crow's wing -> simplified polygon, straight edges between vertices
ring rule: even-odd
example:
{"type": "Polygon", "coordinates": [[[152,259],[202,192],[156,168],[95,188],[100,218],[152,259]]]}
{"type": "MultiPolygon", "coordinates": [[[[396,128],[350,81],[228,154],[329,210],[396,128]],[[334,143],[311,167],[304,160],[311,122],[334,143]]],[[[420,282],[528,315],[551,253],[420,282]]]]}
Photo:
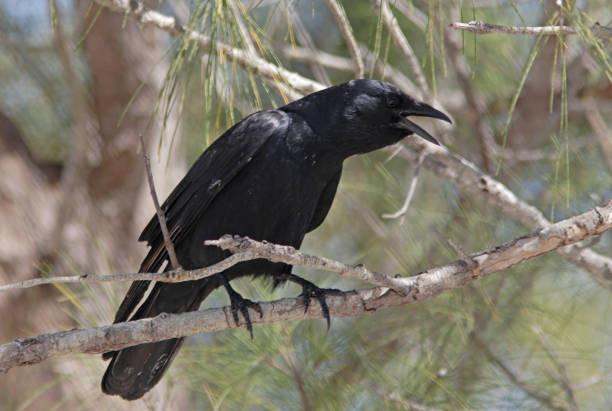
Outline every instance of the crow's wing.
{"type": "Polygon", "coordinates": [[[340,179],[342,171],[341,167],[329,181],[325,187],[319,199],[314,213],[307,231],[308,232],[312,231],[321,225],[328,213],[330,209],[334,199],[340,179]]]}
{"type": "MultiPolygon", "coordinates": [[[[216,140],[200,157],[194,164],[183,179],[167,198],[162,207],[166,217],[168,229],[175,246],[190,232],[197,220],[201,218],[212,201],[253,158],[269,138],[275,135],[281,137],[286,133],[290,117],[282,111],[271,110],[254,113],[232,127],[216,140]]],[[[139,241],[145,241],[152,247],[140,266],[140,272],[153,272],[159,270],[168,257],[158,219],[155,215],[140,235],[139,241]]],[[[134,281],[120,306],[115,318],[115,322],[125,321],[144,295],[149,285],[149,281],[134,281]]]]}

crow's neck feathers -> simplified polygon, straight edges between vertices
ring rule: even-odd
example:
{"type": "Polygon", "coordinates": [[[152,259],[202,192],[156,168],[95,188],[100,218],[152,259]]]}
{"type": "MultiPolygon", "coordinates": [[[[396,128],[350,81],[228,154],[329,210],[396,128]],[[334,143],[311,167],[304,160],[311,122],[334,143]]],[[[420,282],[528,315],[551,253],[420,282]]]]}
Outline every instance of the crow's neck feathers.
{"type": "Polygon", "coordinates": [[[356,94],[348,84],[343,84],[328,88],[295,101],[278,109],[288,113],[292,113],[302,118],[315,134],[313,143],[318,145],[318,151],[329,150],[330,154],[339,156],[343,159],[355,154],[366,153],[396,142],[403,138],[405,133],[399,133],[391,128],[383,127],[381,123],[366,121],[359,115],[357,106],[362,100],[370,97],[366,94],[356,94]]]}

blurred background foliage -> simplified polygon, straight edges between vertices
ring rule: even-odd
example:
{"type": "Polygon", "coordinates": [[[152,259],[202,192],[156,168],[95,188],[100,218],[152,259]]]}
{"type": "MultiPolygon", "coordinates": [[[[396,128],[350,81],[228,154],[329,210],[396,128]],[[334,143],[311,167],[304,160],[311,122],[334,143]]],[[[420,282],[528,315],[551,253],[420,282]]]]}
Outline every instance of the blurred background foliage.
{"type": "MultiPolygon", "coordinates": [[[[0,278],[4,283],[37,276],[73,273],[134,271],[144,253],[135,238],[153,212],[137,147],[139,134],[147,134],[161,198],[166,195],[200,153],[223,131],[252,111],[280,106],[300,94],[281,79],[264,78],[228,58],[216,41],[241,49],[328,86],[355,78],[355,67],[339,26],[324,0],[234,0],[148,1],[143,5],[175,17],[189,29],[178,39],[90,1],[34,1],[0,0],[0,278]],[[191,29],[210,37],[210,47],[202,48],[186,39],[191,29]]],[[[586,272],[553,253],[421,303],[351,319],[334,318],[328,332],[322,319],[256,327],[253,342],[244,329],[190,337],[163,382],[142,400],[132,404],[100,394],[99,383],[105,365],[98,356],[74,355],[0,375],[0,406],[4,409],[329,409],[612,409],[612,337],[610,293],[586,272]]],[[[580,213],[612,197],[612,40],[592,35],[592,24],[612,25],[612,10],[608,0],[521,1],[517,0],[390,0],[391,10],[414,51],[430,90],[418,89],[414,68],[394,41],[375,1],[341,1],[365,61],[365,75],[394,82],[407,92],[439,106],[455,119],[451,129],[423,122],[452,151],[475,163],[554,221],[580,213]],[[449,28],[449,23],[476,19],[503,25],[572,25],[580,34],[571,36],[478,35],[449,28]]],[[[388,273],[412,274],[458,258],[447,238],[470,253],[515,238],[529,230],[492,205],[423,169],[408,214],[396,220],[380,217],[400,209],[415,168],[414,163],[385,151],[347,160],[337,197],[325,224],[307,237],[302,250],[388,273]]],[[[45,287],[0,295],[2,343],[26,335],[110,323],[127,284],[45,287]]],[[[242,279],[235,286],[247,298],[266,300],[299,294],[292,285],[271,293],[266,284],[242,279]]],[[[321,286],[350,289],[369,286],[334,274],[296,270],[321,286]]],[[[610,235],[589,246],[610,257],[610,235]]],[[[205,307],[228,304],[223,291],[205,301],[205,307]]]]}

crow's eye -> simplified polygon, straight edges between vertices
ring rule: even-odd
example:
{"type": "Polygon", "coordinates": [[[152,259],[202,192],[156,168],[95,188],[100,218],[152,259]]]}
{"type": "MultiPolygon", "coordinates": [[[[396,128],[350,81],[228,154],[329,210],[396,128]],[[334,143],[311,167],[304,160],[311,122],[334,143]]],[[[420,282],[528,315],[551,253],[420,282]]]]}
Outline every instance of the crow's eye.
{"type": "Polygon", "coordinates": [[[390,108],[396,108],[399,104],[399,99],[396,97],[389,97],[387,100],[387,106],[390,108]]]}

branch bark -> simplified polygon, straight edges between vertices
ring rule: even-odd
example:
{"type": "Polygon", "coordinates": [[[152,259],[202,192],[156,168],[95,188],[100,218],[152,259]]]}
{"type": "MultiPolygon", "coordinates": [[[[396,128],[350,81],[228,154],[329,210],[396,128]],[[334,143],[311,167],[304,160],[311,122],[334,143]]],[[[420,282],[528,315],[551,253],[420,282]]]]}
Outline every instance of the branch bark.
{"type": "MultiPolygon", "coordinates": [[[[432,149],[423,165],[439,177],[452,181],[467,192],[483,197],[490,204],[506,215],[534,231],[552,225],[538,209],[522,200],[503,184],[481,170],[467,159],[450,152],[445,148],[436,146],[432,147],[425,142],[420,142],[415,139],[408,139],[408,143],[414,150],[402,150],[398,155],[412,161],[416,161],[420,152],[425,149],[432,149]]],[[[612,258],[598,253],[588,248],[583,248],[575,246],[561,248],[558,251],[565,259],[588,271],[592,278],[608,289],[612,291],[612,258]]]]}
{"type": "MultiPolygon", "coordinates": [[[[572,34],[577,34],[577,30],[569,26],[541,26],[537,27],[527,26],[523,27],[519,26],[505,26],[487,23],[479,20],[475,20],[467,23],[457,22],[450,23],[450,27],[461,30],[469,31],[478,34],[488,34],[499,33],[521,35],[549,35],[572,34]]],[[[596,23],[590,29],[595,37],[606,38],[612,38],[612,29],[596,23]]]]}
{"type": "Polygon", "coordinates": [[[89,283],[115,281],[128,281],[141,280],[171,282],[178,282],[196,280],[211,276],[227,269],[238,263],[260,258],[265,258],[271,261],[284,263],[308,268],[335,272],[341,275],[349,276],[379,286],[392,288],[401,293],[409,291],[402,280],[379,273],[367,270],[363,264],[352,266],[326,258],[302,253],[291,246],[278,245],[253,240],[247,237],[225,235],[221,239],[205,241],[207,245],[214,245],[234,253],[229,257],[213,265],[199,269],[186,271],[179,269],[158,273],[134,273],[102,275],[91,274],[33,279],[0,286],[0,291],[25,288],[46,284],[67,283],[89,283]]]}
{"type": "MultiPolygon", "coordinates": [[[[327,297],[330,315],[337,317],[349,317],[370,314],[378,310],[407,304],[435,297],[445,291],[460,287],[477,279],[511,267],[542,254],[597,236],[612,228],[612,199],[605,205],[495,247],[470,255],[470,261],[456,261],[441,267],[434,268],[415,276],[400,279],[409,291],[404,295],[392,291],[386,287],[378,287],[357,291],[349,291],[342,294],[327,297]]],[[[179,314],[161,314],[157,317],[86,329],[77,329],[22,339],[0,346],[0,372],[14,367],[35,364],[52,357],[74,353],[101,353],[147,342],[152,342],[194,334],[218,331],[236,327],[229,306],[179,314]]],[[[252,316],[253,325],[311,318],[323,318],[319,305],[313,305],[305,313],[301,298],[288,298],[260,304],[263,316],[252,316]]]]}

